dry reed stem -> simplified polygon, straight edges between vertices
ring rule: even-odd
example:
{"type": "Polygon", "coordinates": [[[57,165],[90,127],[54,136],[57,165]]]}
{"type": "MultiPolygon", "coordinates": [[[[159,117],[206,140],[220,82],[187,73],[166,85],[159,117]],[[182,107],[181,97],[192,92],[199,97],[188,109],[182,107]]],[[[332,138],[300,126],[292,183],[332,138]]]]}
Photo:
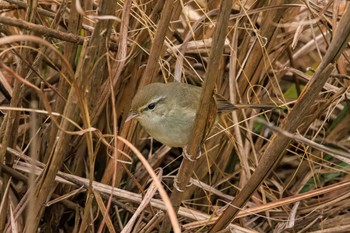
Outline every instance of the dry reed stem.
{"type": "MultiPolygon", "coordinates": [[[[210,53],[208,69],[201,94],[199,108],[197,110],[196,117],[191,134],[188,146],[187,148],[183,148],[183,154],[188,153],[187,157],[184,154],[182,162],[177,175],[175,179],[171,196],[171,202],[177,212],[183,199],[183,195],[188,185],[194,169],[194,165],[197,159],[197,155],[199,154],[205,134],[205,127],[207,126],[207,122],[212,120],[209,115],[212,107],[211,105],[214,92],[214,88],[218,75],[217,70],[218,70],[224,46],[232,2],[229,0],[225,0],[221,3],[218,15],[218,20],[213,39],[212,47],[210,53]]],[[[165,233],[170,232],[170,226],[167,219],[165,219],[162,224],[160,231],[165,233]]]]}
{"type": "MultiPolygon", "coordinates": [[[[330,45],[322,62],[311,80],[305,88],[295,106],[284,121],[281,126],[282,129],[288,132],[295,132],[302,123],[304,119],[310,112],[310,108],[317,99],[319,94],[334,68],[332,64],[338,59],[346,45],[350,32],[350,26],[348,22],[350,21],[350,10],[348,9],[341,18],[338,29],[335,33],[330,45]]],[[[265,152],[255,172],[247,184],[237,196],[228,208],[227,208],[213,227],[210,232],[216,232],[226,227],[234,218],[238,212],[268,175],[276,164],[280,161],[284,151],[291,140],[287,137],[283,136],[276,137],[275,135],[270,143],[265,152]]]]}

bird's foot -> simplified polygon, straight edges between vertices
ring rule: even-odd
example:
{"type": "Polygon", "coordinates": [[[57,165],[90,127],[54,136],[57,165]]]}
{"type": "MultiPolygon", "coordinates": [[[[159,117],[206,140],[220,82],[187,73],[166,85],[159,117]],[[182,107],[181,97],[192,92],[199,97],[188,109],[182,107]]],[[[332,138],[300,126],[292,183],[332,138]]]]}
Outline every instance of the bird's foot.
{"type": "Polygon", "coordinates": [[[200,148],[199,149],[198,156],[196,157],[196,161],[197,160],[202,157],[202,152],[200,148]]]}
{"type": "MultiPolygon", "coordinates": [[[[174,181],[173,185],[175,189],[179,192],[184,192],[185,190],[180,189],[179,185],[178,187],[179,180],[178,182],[177,175],[174,179],[174,181]]],[[[189,182],[186,186],[187,188],[191,186],[192,186],[192,184],[190,180],[189,182]]]]}
{"type": "Polygon", "coordinates": [[[183,152],[182,152],[184,157],[191,161],[192,162],[194,162],[196,160],[191,158],[193,157],[187,152],[187,146],[186,144],[183,148],[183,152]]]}
{"type": "Polygon", "coordinates": [[[185,190],[180,189],[178,186],[179,180],[178,182],[177,175],[174,180],[173,186],[178,192],[183,193],[185,190]]]}
{"type": "Polygon", "coordinates": [[[202,153],[201,149],[199,149],[198,155],[194,160],[192,157],[187,151],[187,146],[186,144],[183,148],[183,156],[185,157],[192,162],[193,162],[199,159],[200,157],[201,159],[202,153]]]}

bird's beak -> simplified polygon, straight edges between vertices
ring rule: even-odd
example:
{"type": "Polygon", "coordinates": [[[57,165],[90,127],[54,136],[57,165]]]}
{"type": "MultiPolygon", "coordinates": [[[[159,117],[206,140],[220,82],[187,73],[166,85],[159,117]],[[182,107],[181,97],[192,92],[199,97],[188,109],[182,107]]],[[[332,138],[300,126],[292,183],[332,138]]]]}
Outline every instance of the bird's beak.
{"type": "Polygon", "coordinates": [[[124,121],[127,122],[138,116],[138,114],[134,112],[131,112],[128,116],[126,120],[124,121]]]}

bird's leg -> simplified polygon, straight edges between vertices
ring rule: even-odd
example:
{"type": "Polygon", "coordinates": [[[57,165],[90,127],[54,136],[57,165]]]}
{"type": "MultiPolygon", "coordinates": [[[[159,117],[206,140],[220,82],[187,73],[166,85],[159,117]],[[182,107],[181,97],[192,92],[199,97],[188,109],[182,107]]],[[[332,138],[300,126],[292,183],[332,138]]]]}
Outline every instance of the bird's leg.
{"type": "Polygon", "coordinates": [[[186,144],[183,148],[183,149],[182,153],[184,157],[185,157],[192,162],[196,161],[194,160],[196,159],[192,159],[190,154],[188,154],[187,150],[187,146],[186,144]]]}
{"type": "Polygon", "coordinates": [[[179,183],[178,178],[177,180],[177,175],[174,179],[173,187],[179,192],[182,193],[186,190],[184,190],[180,189],[177,184],[179,183]]]}
{"type": "Polygon", "coordinates": [[[192,162],[193,162],[199,159],[199,157],[200,159],[202,155],[202,151],[200,147],[198,155],[195,159],[192,159],[191,155],[187,152],[187,146],[186,144],[183,148],[183,151],[182,152],[184,157],[185,157],[192,162]]]}

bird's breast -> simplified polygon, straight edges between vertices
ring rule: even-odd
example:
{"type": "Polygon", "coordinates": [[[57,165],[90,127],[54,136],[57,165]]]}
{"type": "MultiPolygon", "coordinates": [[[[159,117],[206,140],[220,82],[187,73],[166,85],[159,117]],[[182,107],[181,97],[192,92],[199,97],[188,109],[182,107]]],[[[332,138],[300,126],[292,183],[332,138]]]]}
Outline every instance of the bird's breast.
{"type": "Polygon", "coordinates": [[[150,119],[144,120],[140,119],[140,124],[144,127],[148,134],[149,134],[158,141],[168,146],[175,147],[183,147],[188,144],[189,138],[189,134],[191,133],[192,127],[194,120],[194,115],[185,115],[179,116],[175,113],[169,112],[168,114],[155,116],[150,119]]]}

